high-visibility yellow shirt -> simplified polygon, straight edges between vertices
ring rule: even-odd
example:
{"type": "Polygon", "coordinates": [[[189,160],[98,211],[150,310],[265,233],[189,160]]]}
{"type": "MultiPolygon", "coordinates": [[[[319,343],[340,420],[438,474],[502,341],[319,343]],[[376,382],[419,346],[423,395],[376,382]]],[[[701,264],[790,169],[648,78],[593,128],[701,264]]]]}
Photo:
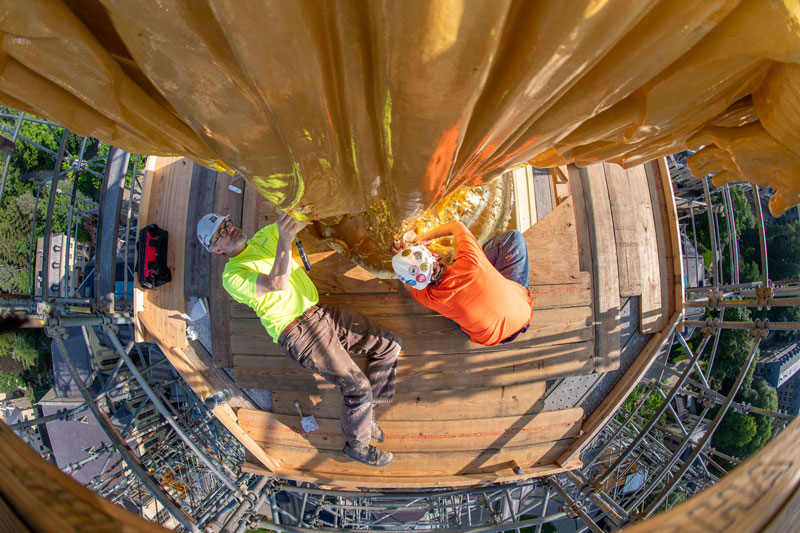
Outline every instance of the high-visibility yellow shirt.
{"type": "Polygon", "coordinates": [[[258,274],[270,274],[276,254],[278,235],[277,225],[273,224],[260,229],[248,242],[247,246],[241,253],[229,259],[222,274],[223,286],[233,299],[252,308],[276,344],[280,334],[287,325],[302,314],[309,307],[318,303],[319,299],[317,290],[301,265],[291,259],[290,264],[291,276],[286,290],[268,292],[260,298],[255,295],[258,274]]]}

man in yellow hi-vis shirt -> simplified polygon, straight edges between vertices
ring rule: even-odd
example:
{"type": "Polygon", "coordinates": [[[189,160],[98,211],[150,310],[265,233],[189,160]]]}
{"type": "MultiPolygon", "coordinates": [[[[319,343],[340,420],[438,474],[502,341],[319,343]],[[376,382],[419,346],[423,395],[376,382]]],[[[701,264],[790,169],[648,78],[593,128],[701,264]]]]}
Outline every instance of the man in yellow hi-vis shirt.
{"type": "Polygon", "coordinates": [[[210,213],[199,220],[197,227],[198,238],[207,251],[229,257],[222,275],[223,286],[233,299],[252,308],[271,337],[296,364],[309,371],[319,373],[323,378],[339,387],[344,399],[341,414],[342,429],[347,443],[343,451],[348,457],[372,466],[384,466],[392,462],[392,454],[371,445],[369,441],[383,442],[385,435],[375,422],[373,406],[392,402],[394,395],[397,359],[401,348],[400,338],[392,331],[371,321],[356,311],[318,305],[318,292],[302,267],[293,260],[291,252],[292,240],[305,224],[282,212],[276,223],[262,228],[249,241],[244,233],[229,222],[228,217],[210,213]],[[366,375],[352,360],[350,353],[367,355],[368,360],[366,375]]]}

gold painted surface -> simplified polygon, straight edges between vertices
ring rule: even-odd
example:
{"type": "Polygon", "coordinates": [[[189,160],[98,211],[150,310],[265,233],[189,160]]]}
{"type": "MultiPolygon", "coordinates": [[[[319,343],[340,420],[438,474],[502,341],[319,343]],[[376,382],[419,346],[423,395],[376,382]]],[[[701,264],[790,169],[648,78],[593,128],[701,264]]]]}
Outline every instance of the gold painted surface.
{"type": "MultiPolygon", "coordinates": [[[[690,147],[708,146],[691,161],[692,171],[725,170],[717,182],[744,178],[779,191],[770,208],[775,216],[800,200],[800,115],[798,69],[800,62],[800,9],[797,0],[577,0],[568,1],[372,0],[283,0],[251,1],[229,0],[0,0],[0,102],[61,122],[81,135],[91,135],[135,153],[184,154],[202,163],[238,171],[268,199],[326,227],[327,238],[378,268],[387,260],[381,243],[460,187],[488,184],[506,170],[531,160],[537,167],[608,160],[630,166],[690,147]],[[377,228],[381,238],[363,239],[377,228]]],[[[483,222],[492,230],[500,224],[494,219],[483,222]]]]}

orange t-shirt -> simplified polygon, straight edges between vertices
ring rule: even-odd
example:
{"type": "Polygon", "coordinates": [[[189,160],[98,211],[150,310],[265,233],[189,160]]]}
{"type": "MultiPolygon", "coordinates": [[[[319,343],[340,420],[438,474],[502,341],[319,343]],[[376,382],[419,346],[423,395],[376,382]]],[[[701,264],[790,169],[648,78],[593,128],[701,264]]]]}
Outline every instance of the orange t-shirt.
{"type": "Polygon", "coordinates": [[[532,300],[529,292],[519,284],[502,276],[487,259],[481,247],[473,235],[468,233],[457,236],[456,261],[447,269],[441,282],[435,287],[429,285],[424,290],[411,290],[413,297],[420,303],[455,321],[473,342],[488,346],[495,345],[526,326],[532,318],[532,300]]]}

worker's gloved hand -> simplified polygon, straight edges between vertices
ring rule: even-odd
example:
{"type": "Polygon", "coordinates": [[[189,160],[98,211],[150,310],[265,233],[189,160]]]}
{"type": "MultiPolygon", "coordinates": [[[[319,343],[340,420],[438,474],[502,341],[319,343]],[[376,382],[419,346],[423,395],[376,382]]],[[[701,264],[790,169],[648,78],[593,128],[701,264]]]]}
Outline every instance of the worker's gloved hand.
{"type": "Polygon", "coordinates": [[[306,226],[306,224],[281,211],[278,211],[278,219],[276,223],[278,228],[280,237],[282,237],[290,240],[294,238],[296,234],[306,226]]]}
{"type": "Polygon", "coordinates": [[[769,207],[773,216],[778,217],[800,201],[800,156],[779,142],[763,129],[759,122],[733,128],[707,127],[687,140],[687,147],[691,149],[703,148],[688,159],[687,164],[693,176],[700,177],[712,173],[716,173],[713,179],[714,185],[719,186],[736,181],[746,181],[762,186],[770,186],[778,192],[770,200],[769,207]]]}

